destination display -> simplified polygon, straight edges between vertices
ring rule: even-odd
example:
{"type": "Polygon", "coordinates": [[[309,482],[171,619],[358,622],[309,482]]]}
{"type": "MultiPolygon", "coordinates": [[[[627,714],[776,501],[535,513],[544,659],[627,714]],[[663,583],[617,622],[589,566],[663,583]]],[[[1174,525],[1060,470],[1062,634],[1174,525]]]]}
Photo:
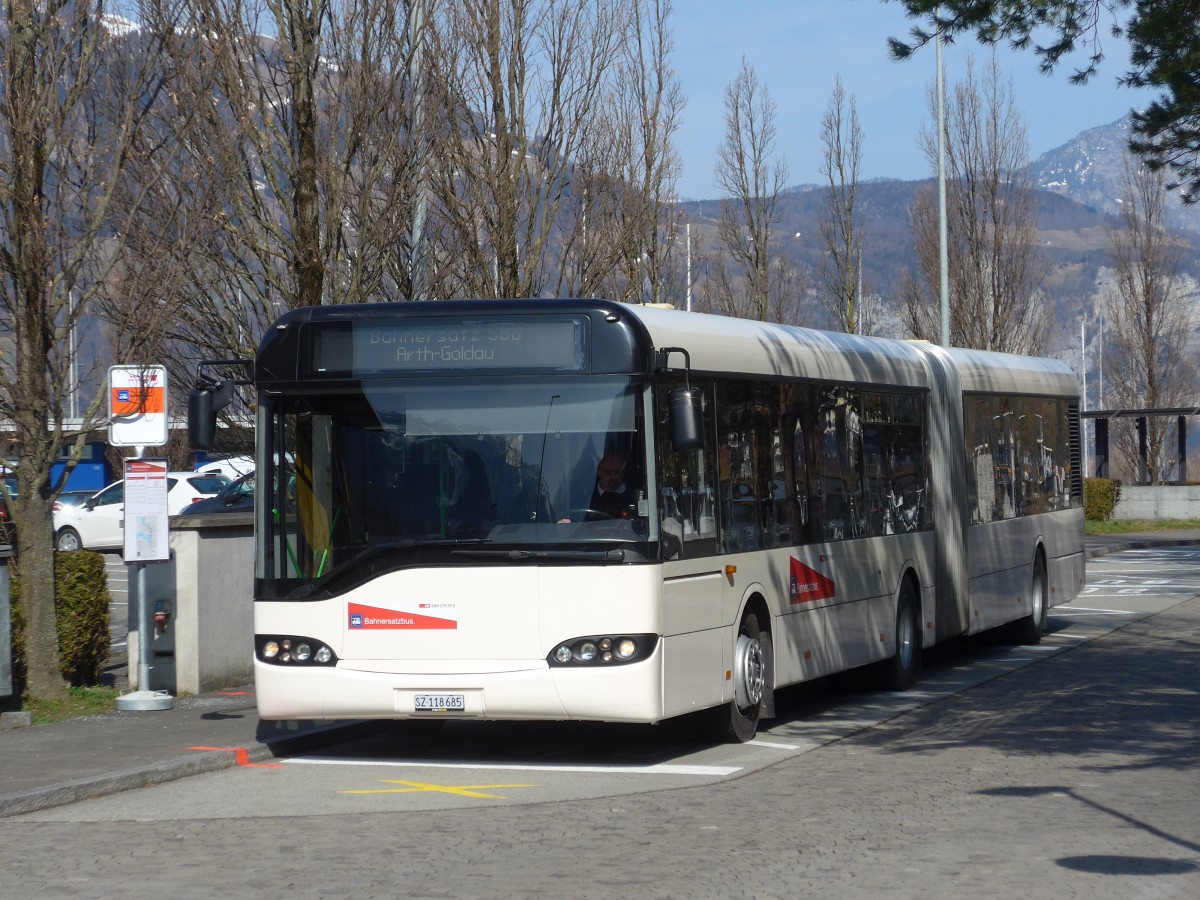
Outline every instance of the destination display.
{"type": "Polygon", "coordinates": [[[347,373],[354,376],[417,371],[500,369],[571,371],[584,369],[584,324],[579,318],[553,320],[459,321],[367,320],[316,330],[311,347],[311,374],[347,373]]]}

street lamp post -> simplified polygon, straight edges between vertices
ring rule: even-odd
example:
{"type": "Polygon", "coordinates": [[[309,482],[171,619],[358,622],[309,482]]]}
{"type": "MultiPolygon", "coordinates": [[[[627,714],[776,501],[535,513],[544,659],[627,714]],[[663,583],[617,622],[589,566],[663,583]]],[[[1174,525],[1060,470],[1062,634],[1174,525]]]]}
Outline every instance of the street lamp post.
{"type": "MultiPolygon", "coordinates": [[[[1080,337],[1081,371],[1081,412],[1087,412],[1086,353],[1086,312],[1081,316],[1080,337]]],[[[1087,477],[1089,461],[1088,456],[1088,446],[1086,422],[1081,420],[1081,434],[1082,470],[1083,476],[1087,477]]]]}
{"type": "Polygon", "coordinates": [[[935,37],[936,62],[937,124],[939,243],[939,282],[941,325],[940,330],[941,346],[950,347],[950,334],[948,288],[948,252],[945,169],[945,127],[944,104],[944,84],[942,54],[942,44],[939,24],[935,37]]]}

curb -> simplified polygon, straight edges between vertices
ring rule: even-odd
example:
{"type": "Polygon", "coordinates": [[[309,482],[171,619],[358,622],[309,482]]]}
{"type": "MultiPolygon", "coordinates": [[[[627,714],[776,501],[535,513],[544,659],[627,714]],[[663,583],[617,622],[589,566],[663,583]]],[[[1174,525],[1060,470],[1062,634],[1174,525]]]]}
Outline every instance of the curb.
{"type": "Polygon", "coordinates": [[[1194,546],[1200,543],[1200,539],[1185,538],[1160,540],[1148,539],[1139,539],[1097,547],[1085,550],[1085,557],[1089,559],[1123,551],[1169,547],[1194,546]]]}
{"type": "Polygon", "coordinates": [[[212,748],[150,764],[77,779],[0,796],[0,819],[127,791],[239,766],[251,766],[275,759],[320,748],[329,743],[355,737],[361,731],[365,731],[373,724],[363,720],[317,727],[299,734],[265,742],[257,742],[246,747],[212,748]]]}

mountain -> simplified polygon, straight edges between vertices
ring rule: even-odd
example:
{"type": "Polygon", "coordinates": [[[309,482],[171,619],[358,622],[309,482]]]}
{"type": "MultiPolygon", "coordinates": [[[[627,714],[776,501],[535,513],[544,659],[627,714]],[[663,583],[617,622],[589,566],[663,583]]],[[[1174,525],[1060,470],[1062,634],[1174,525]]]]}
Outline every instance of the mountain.
{"type": "MultiPolygon", "coordinates": [[[[1058,341],[1067,340],[1066,333],[1107,275],[1101,270],[1109,266],[1110,229],[1115,225],[1123,185],[1125,156],[1129,135],[1129,120],[1123,119],[1111,124],[1086,130],[1062,146],[1044,154],[1031,163],[1032,180],[1037,188],[1038,240],[1051,266],[1043,283],[1051,304],[1050,314],[1063,332],[1058,341]]],[[[864,288],[880,295],[885,307],[895,308],[905,271],[917,270],[908,211],[918,191],[936,189],[933,179],[914,181],[871,179],[858,185],[858,205],[865,223],[864,288]]],[[[820,223],[826,214],[827,192],[824,185],[805,184],[791,187],[780,197],[777,233],[781,251],[805,272],[808,289],[821,290],[821,271],[827,255],[820,233],[820,223]]],[[[704,260],[717,252],[716,221],[721,203],[717,200],[684,203],[691,224],[697,268],[694,277],[701,290],[708,271],[704,260]]],[[[1192,248],[1180,261],[1181,274],[1200,278],[1200,207],[1186,207],[1176,194],[1171,197],[1169,224],[1179,229],[1192,248]]]]}
{"type": "MultiPolygon", "coordinates": [[[[1124,194],[1125,156],[1131,132],[1130,119],[1125,117],[1115,122],[1083,131],[1067,143],[1038,157],[1030,166],[1035,183],[1045,190],[1067,198],[1106,214],[1115,215],[1120,207],[1120,199],[1124,194]]],[[[1168,204],[1167,221],[1172,227],[1200,232],[1200,206],[1186,206],[1177,192],[1173,192],[1168,204]]]]}

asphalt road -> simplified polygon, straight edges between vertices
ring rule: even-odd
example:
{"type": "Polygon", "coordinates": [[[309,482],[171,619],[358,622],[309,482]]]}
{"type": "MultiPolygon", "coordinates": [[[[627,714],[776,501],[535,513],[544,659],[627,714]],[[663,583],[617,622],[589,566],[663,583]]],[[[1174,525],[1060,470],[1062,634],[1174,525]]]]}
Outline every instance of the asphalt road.
{"type": "Polygon", "coordinates": [[[857,675],[824,681],[781,694],[781,716],[750,745],[709,747],[660,729],[453,724],[432,735],[399,730],[262,768],[243,767],[0,821],[0,889],[6,897],[103,897],[120,895],[346,897],[947,897],[1200,897],[1200,655],[1200,548],[1125,552],[1089,562],[1086,592],[1073,604],[1051,611],[1051,634],[1035,649],[984,641],[958,642],[933,655],[916,691],[903,695],[874,694],[857,675]]]}

